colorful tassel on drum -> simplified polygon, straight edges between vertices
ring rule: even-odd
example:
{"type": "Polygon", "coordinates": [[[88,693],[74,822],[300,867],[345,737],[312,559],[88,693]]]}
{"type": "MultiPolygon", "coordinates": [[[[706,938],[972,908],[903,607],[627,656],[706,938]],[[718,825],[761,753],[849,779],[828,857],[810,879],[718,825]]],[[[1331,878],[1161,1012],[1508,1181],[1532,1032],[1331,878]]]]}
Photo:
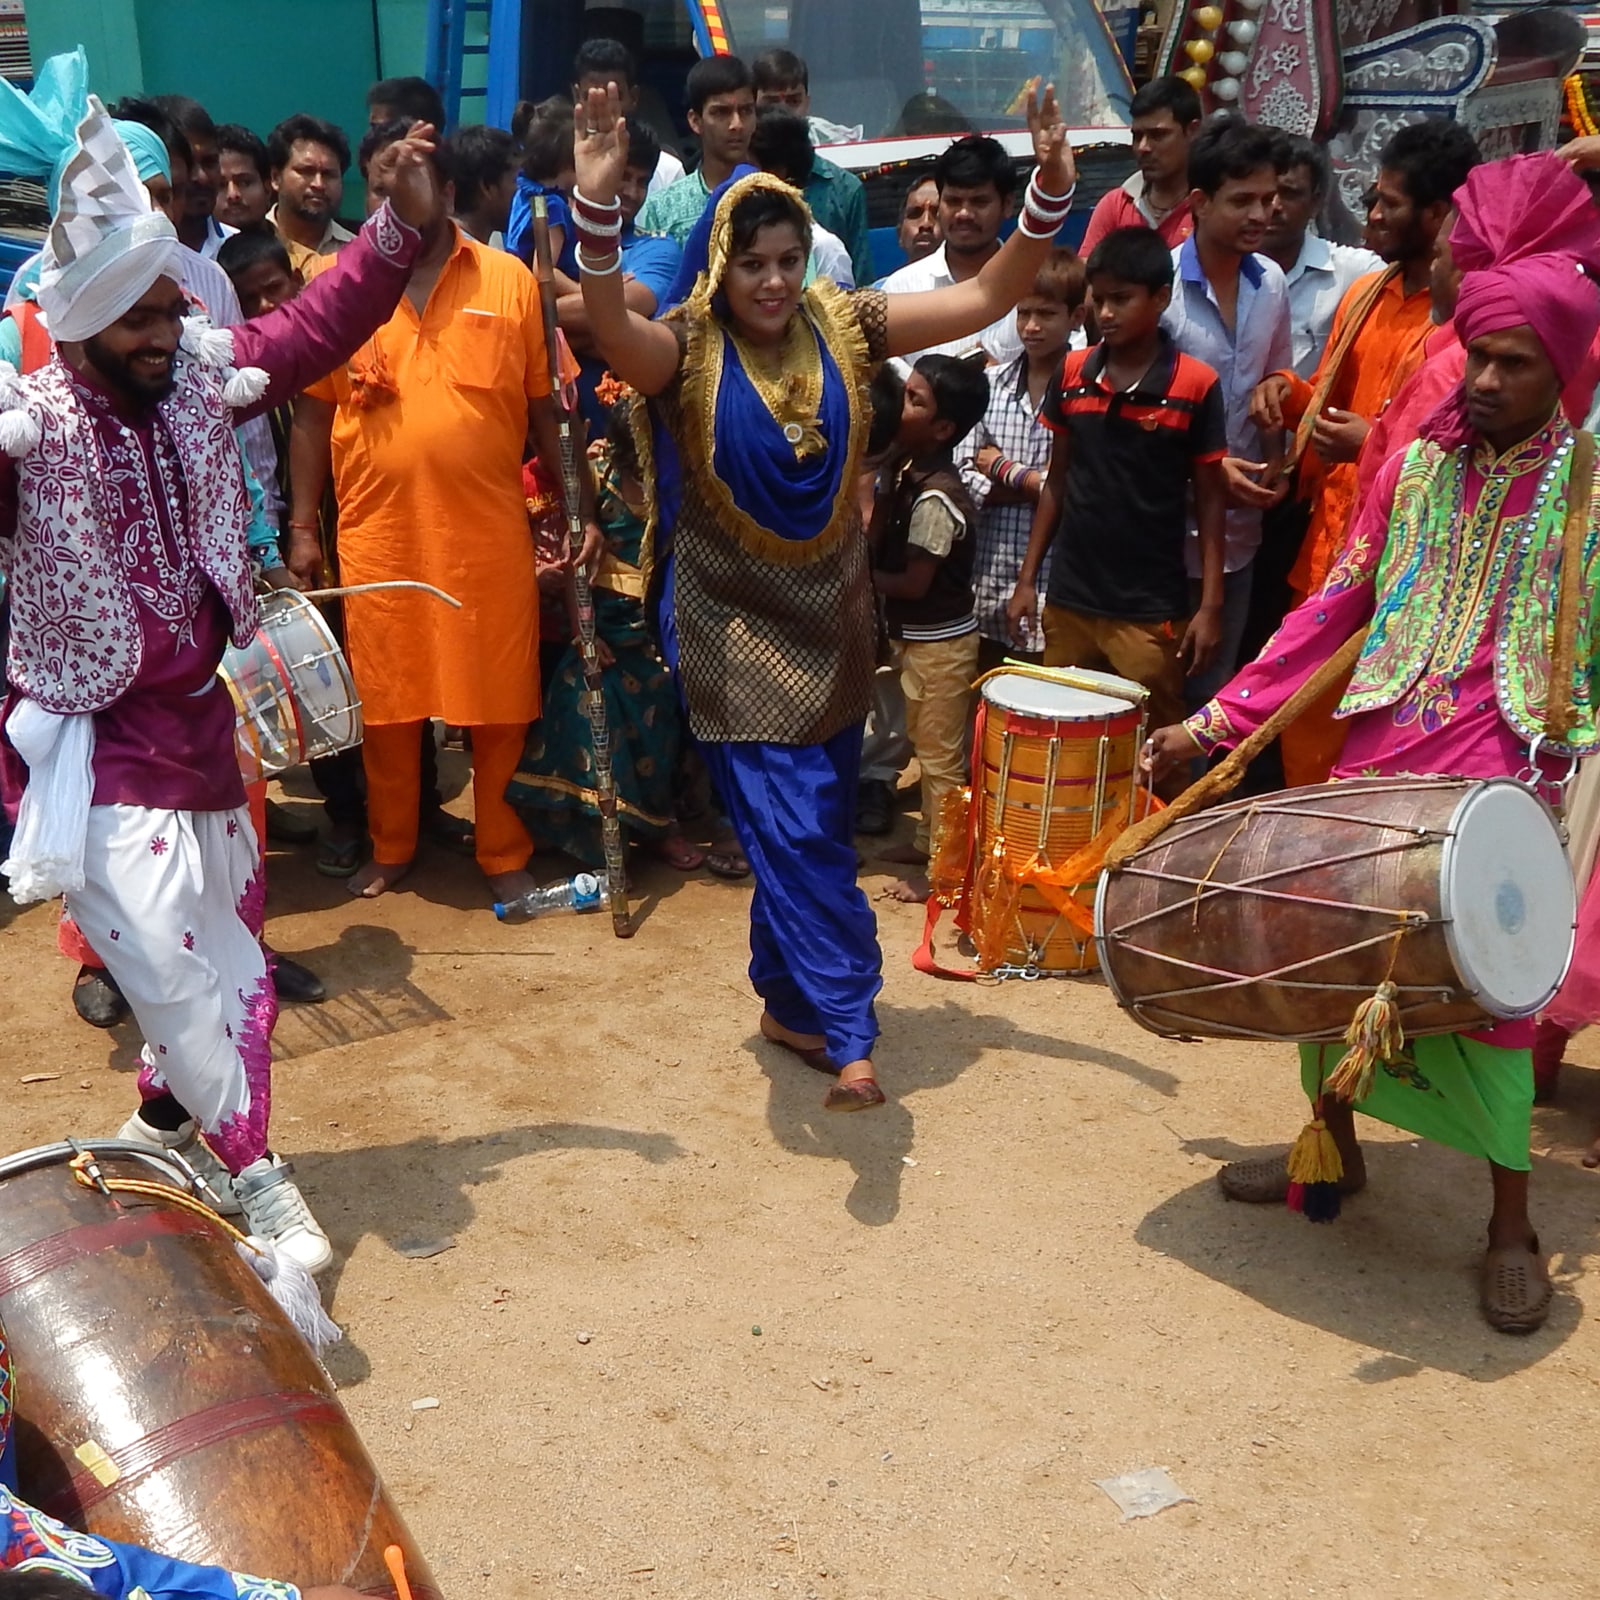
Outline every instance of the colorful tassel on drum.
{"type": "Polygon", "coordinates": [[[1358,1007],[1345,1034],[1345,1041],[1349,1048],[1327,1080],[1324,1089],[1347,1103],[1362,1100],[1370,1093],[1378,1063],[1396,1060],[1404,1045],[1404,1034],[1398,1002],[1398,990],[1392,982],[1386,981],[1380,984],[1375,994],[1358,1007]]]}
{"type": "Polygon", "coordinates": [[[1321,1117],[1315,1117],[1302,1131],[1288,1154],[1287,1167],[1290,1183],[1287,1199],[1288,1208],[1304,1215],[1310,1222],[1331,1222],[1339,1216],[1341,1208],[1340,1182],[1343,1176],[1342,1159],[1332,1135],[1321,1117]]]}

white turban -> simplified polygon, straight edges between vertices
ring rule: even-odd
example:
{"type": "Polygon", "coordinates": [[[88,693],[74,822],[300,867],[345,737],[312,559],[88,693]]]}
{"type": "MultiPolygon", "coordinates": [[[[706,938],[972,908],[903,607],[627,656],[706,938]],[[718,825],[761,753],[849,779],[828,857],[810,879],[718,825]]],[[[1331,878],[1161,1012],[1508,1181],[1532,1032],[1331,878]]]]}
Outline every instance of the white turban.
{"type": "Polygon", "coordinates": [[[128,312],[163,275],[178,280],[182,246],[168,217],[154,209],[129,152],[99,100],[90,95],[88,113],[77,129],[78,147],[62,174],[59,202],[42,255],[37,299],[51,335],[58,341],[79,341],[98,335],[128,312]]]}

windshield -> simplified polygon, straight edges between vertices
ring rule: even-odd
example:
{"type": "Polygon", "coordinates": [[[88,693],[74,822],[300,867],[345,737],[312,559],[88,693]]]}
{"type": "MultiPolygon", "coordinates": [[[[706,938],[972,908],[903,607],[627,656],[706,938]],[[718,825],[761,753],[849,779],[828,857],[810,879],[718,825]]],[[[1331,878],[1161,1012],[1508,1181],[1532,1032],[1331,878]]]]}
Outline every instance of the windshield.
{"type": "Polygon", "coordinates": [[[1029,86],[1053,80],[1069,127],[1126,126],[1131,87],[1107,24],[1120,26],[1124,15],[1137,16],[1137,5],[1091,0],[723,0],[732,50],[748,60],[772,45],[788,46],[808,62],[812,116],[836,126],[827,131],[834,140],[965,131],[992,132],[1025,127],[1023,106],[1029,86]]]}

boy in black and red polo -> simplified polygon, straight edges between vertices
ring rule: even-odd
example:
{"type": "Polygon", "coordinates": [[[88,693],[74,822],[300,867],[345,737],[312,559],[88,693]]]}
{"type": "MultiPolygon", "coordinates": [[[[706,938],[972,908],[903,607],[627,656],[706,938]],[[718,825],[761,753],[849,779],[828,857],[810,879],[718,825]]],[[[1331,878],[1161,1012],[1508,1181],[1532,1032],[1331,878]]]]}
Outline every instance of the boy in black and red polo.
{"type": "Polygon", "coordinates": [[[1109,670],[1147,686],[1152,728],[1184,713],[1183,676],[1209,666],[1222,640],[1225,418],[1220,383],[1212,368],[1178,351],[1159,325],[1174,282],[1171,255],[1157,234],[1145,228],[1122,228],[1104,236],[1090,257],[1086,275],[1103,342],[1090,350],[1069,352],[1044,403],[1042,417],[1053,433],[1050,461],[1018,581],[1006,614],[1018,646],[1038,648],[1027,632],[1037,603],[1037,575],[1046,552],[1054,546],[1043,618],[1045,665],[1109,670]],[[1192,613],[1184,550],[1192,494],[1202,565],[1200,605],[1192,613]]]}

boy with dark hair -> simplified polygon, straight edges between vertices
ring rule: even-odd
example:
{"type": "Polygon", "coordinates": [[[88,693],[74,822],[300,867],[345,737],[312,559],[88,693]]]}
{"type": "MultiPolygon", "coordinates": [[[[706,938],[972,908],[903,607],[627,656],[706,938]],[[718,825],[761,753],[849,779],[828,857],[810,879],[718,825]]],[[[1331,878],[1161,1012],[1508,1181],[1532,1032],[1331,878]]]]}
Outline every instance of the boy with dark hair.
{"type": "MultiPolygon", "coordinates": [[[[805,119],[782,105],[759,105],[750,143],[750,160],[764,170],[777,175],[800,191],[807,188],[816,158],[805,119]]],[[[806,282],[816,277],[829,277],[841,288],[852,289],[856,286],[851,255],[841,238],[813,216],[812,247],[806,282]]]]}
{"type": "Polygon", "coordinates": [[[1108,233],[1120,227],[1144,225],[1156,230],[1170,249],[1190,236],[1193,225],[1189,202],[1188,152],[1192,142],[1201,129],[1202,106],[1197,92],[1181,76],[1157,77],[1139,89],[1130,103],[1130,133],[1137,169],[1121,186],[1108,192],[1097,203],[1086,228],[1081,248],[1086,257],[1108,233]]]}
{"type": "Polygon", "coordinates": [[[267,216],[288,249],[293,267],[303,274],[311,257],[335,254],[355,236],[335,220],[343,198],[343,173],[350,163],[350,146],[341,129],[327,121],[307,114],[295,114],[281,121],[268,136],[269,181],[277,199],[267,216]]]}
{"type": "MultiPolygon", "coordinates": [[[[969,443],[974,447],[973,465],[985,481],[974,546],[974,586],[979,634],[979,672],[998,666],[1013,649],[1007,609],[1018,582],[1051,451],[1051,434],[1040,413],[1081,323],[1087,289],[1084,261],[1071,249],[1057,249],[1040,268],[1030,293],[1019,301],[1015,318],[1024,353],[990,374],[990,398],[982,426],[969,443]]],[[[1040,649],[1039,617],[1034,615],[1029,651],[1040,649]]]]}
{"type": "MultiPolygon", "coordinates": [[[[963,782],[967,723],[979,650],[972,583],[974,511],[954,459],[954,447],[981,422],[989,397],[989,382],[979,364],[940,354],[922,355],[905,381],[901,418],[895,442],[899,463],[883,472],[871,533],[874,587],[882,597],[894,664],[906,702],[907,730],[921,769],[921,813],[913,845],[883,852],[883,859],[925,866],[943,797],[963,782]]],[[[928,894],[927,876],[920,873],[894,891],[897,898],[920,903],[928,894]]]]}
{"type": "Polygon", "coordinates": [[[251,130],[239,124],[223,124],[216,128],[219,180],[215,216],[225,227],[237,230],[271,229],[265,218],[272,203],[269,163],[265,143],[251,130]]]}
{"type": "MultiPolygon", "coordinates": [[[[998,141],[983,135],[972,135],[952,142],[940,155],[932,171],[939,193],[939,219],[944,242],[927,257],[902,267],[885,279],[882,286],[887,293],[923,291],[973,279],[1000,250],[999,232],[1010,211],[1017,180],[1015,162],[998,141]]],[[[1014,360],[1022,351],[1013,314],[1009,312],[977,336],[948,342],[923,353],[966,354],[980,347],[989,360],[998,364],[1014,360]]]]}
{"type": "Polygon", "coordinates": [[[275,233],[265,230],[236,233],[225,240],[216,259],[232,282],[246,320],[262,315],[295,298],[303,284],[291,263],[287,248],[275,233]]]}
{"type": "Polygon", "coordinates": [[[1019,646],[1038,645],[1032,633],[1038,576],[1047,551],[1053,556],[1043,620],[1045,665],[1109,670],[1149,688],[1152,728],[1183,707],[1183,669],[1202,673],[1214,661],[1222,641],[1225,423],[1221,385],[1213,369],[1176,349],[1162,322],[1173,291],[1174,262],[1159,234],[1141,225],[1115,230],[1103,239],[1086,263],[1089,292],[1103,338],[1099,347],[1069,353],[1044,404],[1044,421],[1053,433],[1049,466],[1007,618],[1019,646]],[[1191,609],[1185,554],[1191,485],[1202,573],[1199,606],[1191,609]]]}
{"type": "MultiPolygon", "coordinates": [[[[1176,277],[1171,302],[1161,320],[1179,350],[1210,367],[1220,379],[1227,424],[1227,454],[1222,463],[1228,498],[1222,643],[1207,667],[1191,677],[1189,688],[1195,704],[1204,704],[1232,672],[1248,617],[1254,560],[1262,539],[1262,513],[1283,499],[1281,434],[1273,429],[1264,434],[1250,415],[1251,393],[1267,374],[1290,363],[1292,352],[1287,284],[1281,268],[1259,251],[1277,194],[1279,142],[1275,135],[1238,117],[1218,117],[1207,123],[1189,149],[1190,204],[1195,233],[1172,253],[1176,277]]],[[[1189,567],[1195,603],[1199,604],[1200,552],[1191,528],[1189,567]]]]}
{"type": "MultiPolygon", "coordinates": [[[[814,158],[802,190],[816,222],[842,239],[850,255],[854,280],[864,284],[872,281],[871,254],[865,186],[856,175],[819,156],[814,158]]],[[[809,142],[824,143],[851,136],[852,132],[811,116],[808,71],[805,61],[790,49],[775,47],[760,53],[751,66],[757,107],[776,106],[790,111],[806,124],[809,142]]]]}
{"type": "Polygon", "coordinates": [[[711,193],[748,159],[749,143],[755,120],[755,97],[750,69],[737,57],[716,54],[698,61],[686,77],[689,126],[702,145],[700,166],[664,190],[649,197],[639,218],[639,228],[646,233],[664,234],[682,246],[701,215],[711,193]]]}
{"type": "Polygon", "coordinates": [[[584,42],[576,54],[573,71],[573,102],[584,102],[590,89],[617,84],[622,112],[627,119],[630,138],[636,138],[647,125],[659,154],[648,180],[648,194],[660,193],[685,175],[684,163],[667,141],[675,136],[660,96],[653,96],[652,106],[643,107],[636,63],[632,52],[620,40],[598,36],[584,42]]]}
{"type": "Polygon", "coordinates": [[[453,213],[460,226],[475,239],[494,248],[501,247],[516,189],[518,153],[511,135],[504,129],[474,125],[456,130],[445,143],[446,164],[454,187],[453,213]]]}
{"type": "Polygon", "coordinates": [[[446,130],[446,116],[443,101],[437,89],[424,78],[412,76],[386,78],[372,85],[367,93],[368,127],[374,128],[398,119],[414,122],[424,122],[433,126],[437,135],[442,137],[446,130]]]}

